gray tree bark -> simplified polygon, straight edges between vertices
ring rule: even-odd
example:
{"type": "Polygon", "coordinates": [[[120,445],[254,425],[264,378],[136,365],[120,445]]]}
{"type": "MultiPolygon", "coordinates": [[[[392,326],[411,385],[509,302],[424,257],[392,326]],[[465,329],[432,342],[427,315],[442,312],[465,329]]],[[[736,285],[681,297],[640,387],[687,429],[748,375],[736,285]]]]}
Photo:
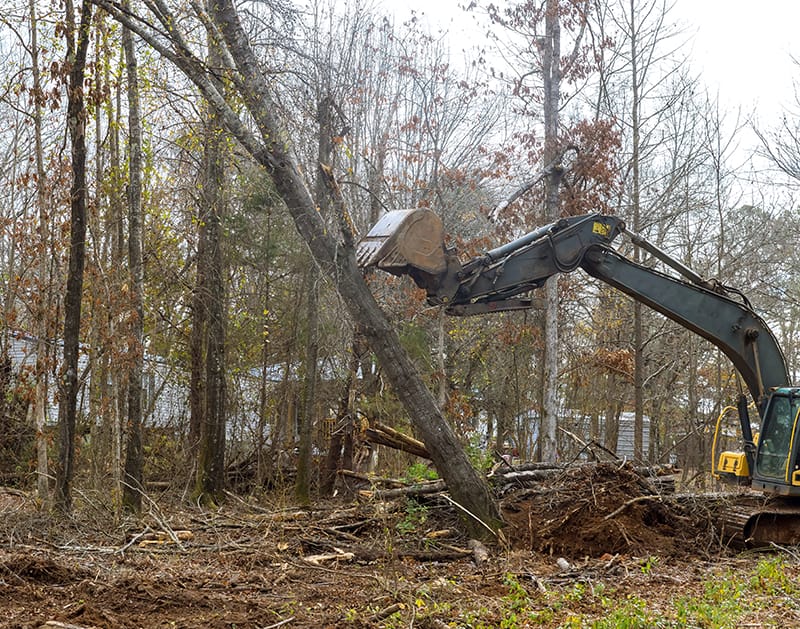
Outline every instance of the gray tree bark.
{"type": "Polygon", "coordinates": [[[38,43],[38,18],[35,0],[29,0],[32,74],[35,97],[33,102],[34,144],[36,171],[38,180],[36,201],[38,212],[38,232],[40,244],[38,265],[39,299],[36,314],[36,346],[35,391],[31,411],[36,432],[37,460],[37,492],[40,500],[46,505],[49,500],[48,444],[45,432],[48,391],[47,383],[48,355],[46,339],[48,335],[48,317],[52,298],[49,265],[50,254],[49,239],[49,221],[47,209],[47,174],[44,168],[42,138],[42,107],[38,96],[42,93],[38,43]]]}
{"type": "Polygon", "coordinates": [[[122,39],[126,62],[129,140],[128,227],[128,258],[131,298],[131,314],[128,335],[127,420],[125,467],[122,497],[123,507],[138,513],[141,509],[143,472],[142,427],[143,420],[142,391],[144,353],[143,342],[143,317],[144,270],[142,248],[143,219],[142,212],[142,136],[137,59],[132,35],[128,28],[123,28],[122,39]]]}
{"type": "MultiPolygon", "coordinates": [[[[640,110],[641,106],[639,69],[638,64],[638,31],[636,17],[636,0],[630,0],[630,38],[632,94],[631,113],[632,141],[631,172],[631,197],[633,230],[638,234],[641,228],[640,193],[640,110]]],[[[636,301],[633,306],[634,397],[634,458],[640,462],[644,460],[643,443],[644,409],[644,367],[643,316],[641,303],[636,301]]],[[[638,263],[641,257],[639,247],[633,249],[633,260],[638,263]]]]}
{"type": "Polygon", "coordinates": [[[68,92],[67,126],[71,144],[72,179],[70,201],[71,218],[70,225],[70,246],[67,283],[64,304],[63,364],[61,370],[59,413],[59,460],[56,475],[56,489],[55,504],[62,512],[70,512],[72,504],[71,492],[74,469],[75,437],[78,391],[80,386],[78,368],[83,278],[85,255],[87,194],[86,179],[87,151],[86,147],[84,97],[83,90],[91,17],[91,5],[87,0],[82,4],[80,24],[75,27],[73,0],[66,0],[66,12],[67,62],[70,69],[67,86],[68,92]]]}
{"type": "MultiPolygon", "coordinates": [[[[560,76],[560,33],[559,0],[547,0],[543,61],[545,141],[544,145],[543,162],[552,165],[545,181],[545,216],[550,222],[557,219],[559,212],[559,195],[562,173],[557,163],[559,152],[559,117],[561,81],[560,76]]],[[[546,301],[545,320],[545,355],[542,427],[540,435],[542,461],[553,462],[558,459],[557,434],[559,405],[558,386],[559,354],[558,279],[557,275],[548,280],[545,286],[546,301]]]]}
{"type": "MultiPolygon", "coordinates": [[[[198,306],[204,316],[200,333],[205,351],[202,421],[200,425],[194,498],[208,504],[214,504],[224,488],[225,443],[226,439],[226,390],[225,287],[222,220],[226,202],[224,197],[225,171],[225,149],[226,139],[218,112],[211,110],[206,121],[204,149],[204,168],[202,185],[201,212],[204,235],[203,262],[198,257],[198,277],[203,269],[202,285],[198,279],[198,306]]],[[[209,31],[209,66],[214,67],[221,65],[221,55],[213,33],[209,31]]],[[[216,79],[218,90],[223,90],[221,83],[216,79]]]]}

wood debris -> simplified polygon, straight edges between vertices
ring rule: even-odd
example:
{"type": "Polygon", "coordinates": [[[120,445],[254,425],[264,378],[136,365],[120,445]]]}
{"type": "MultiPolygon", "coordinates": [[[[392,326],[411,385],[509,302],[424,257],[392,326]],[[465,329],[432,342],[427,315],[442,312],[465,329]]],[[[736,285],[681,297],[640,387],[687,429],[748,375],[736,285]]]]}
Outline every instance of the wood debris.
{"type": "Polygon", "coordinates": [[[638,469],[627,463],[600,463],[582,465],[556,470],[531,470],[545,473],[542,480],[531,487],[517,489],[507,493],[502,502],[503,516],[510,525],[508,532],[515,546],[571,557],[628,554],[677,554],[685,551],[694,538],[702,534],[677,504],[669,500],[669,493],[662,490],[665,484],[654,482],[656,471],[651,468],[638,469]]]}
{"type": "Polygon", "coordinates": [[[171,533],[163,531],[156,531],[144,533],[138,538],[138,546],[142,548],[150,546],[156,546],[170,544],[176,544],[183,541],[189,541],[194,539],[194,533],[189,530],[176,530],[171,533]]]}
{"type": "Polygon", "coordinates": [[[374,443],[407,452],[423,458],[430,459],[430,455],[422,442],[395,429],[378,422],[372,422],[370,426],[365,429],[365,435],[366,439],[374,443]]]}
{"type": "Polygon", "coordinates": [[[336,561],[351,561],[355,558],[355,554],[351,552],[345,552],[337,549],[338,552],[323,554],[311,555],[303,557],[303,561],[316,566],[322,565],[324,563],[336,561]]]}

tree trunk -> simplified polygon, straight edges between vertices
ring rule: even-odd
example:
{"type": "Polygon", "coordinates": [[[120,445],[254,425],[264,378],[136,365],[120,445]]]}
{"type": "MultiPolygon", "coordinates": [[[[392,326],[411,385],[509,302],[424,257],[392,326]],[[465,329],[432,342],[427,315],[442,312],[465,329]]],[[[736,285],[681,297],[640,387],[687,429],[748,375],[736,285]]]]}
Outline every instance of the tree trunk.
{"type": "MultiPolygon", "coordinates": [[[[632,157],[631,170],[632,182],[631,198],[633,230],[638,234],[641,228],[640,207],[640,106],[638,61],[637,52],[638,36],[635,0],[630,0],[631,79],[632,87],[631,121],[632,133],[632,157]]],[[[634,457],[639,463],[644,460],[643,444],[644,408],[644,366],[643,319],[641,302],[636,301],[633,306],[634,337],[633,342],[634,364],[634,457]]],[[[634,246],[633,258],[636,263],[640,261],[640,249],[634,246]]]]}
{"type": "Polygon", "coordinates": [[[319,344],[318,338],[319,306],[319,272],[313,263],[309,271],[307,313],[307,324],[308,328],[305,360],[304,379],[300,404],[299,415],[297,476],[295,486],[295,496],[302,505],[310,505],[312,461],[312,437],[316,404],[317,378],[317,368],[319,344]]]}
{"type": "MultiPolygon", "coordinates": [[[[203,421],[200,425],[199,443],[194,498],[206,504],[215,504],[225,486],[224,472],[226,428],[225,319],[225,279],[224,270],[222,220],[225,204],[223,189],[225,184],[225,149],[226,139],[222,129],[219,115],[212,111],[206,123],[205,158],[202,187],[203,193],[202,198],[205,229],[205,261],[203,265],[205,272],[205,286],[199,283],[199,295],[206,303],[199,308],[206,313],[204,340],[205,352],[205,381],[203,405],[203,421]]],[[[223,63],[213,34],[208,32],[209,66],[218,67],[223,63]]],[[[222,90],[221,82],[215,78],[217,89],[222,90]]],[[[201,263],[198,259],[198,276],[201,263]]]]}
{"type": "Polygon", "coordinates": [[[686,421],[687,431],[696,437],[689,442],[690,455],[687,465],[699,480],[701,488],[704,484],[703,475],[698,473],[703,471],[705,467],[704,463],[706,459],[704,446],[706,437],[703,430],[703,425],[699,420],[698,371],[697,343],[693,337],[688,340],[687,401],[687,412],[686,421]]]}
{"type": "MultiPolygon", "coordinates": [[[[299,452],[295,490],[295,495],[301,504],[310,504],[310,494],[312,458],[312,433],[316,403],[317,381],[317,368],[319,345],[319,270],[313,263],[308,272],[307,324],[308,328],[305,361],[305,371],[299,415],[299,452]]],[[[315,187],[315,198],[321,213],[325,216],[329,215],[330,205],[328,193],[324,181],[323,169],[333,168],[333,148],[332,99],[327,95],[318,99],[318,152],[317,157],[319,168],[317,172],[315,187]]],[[[322,85],[325,90],[328,85],[322,85]]]]}
{"type": "Polygon", "coordinates": [[[446,365],[446,340],[447,336],[446,329],[446,316],[443,308],[439,314],[437,325],[438,336],[436,356],[438,373],[437,376],[437,401],[440,408],[444,409],[448,403],[449,395],[449,386],[446,365]]]}
{"type": "Polygon", "coordinates": [[[335,426],[331,435],[328,450],[320,478],[320,494],[323,496],[332,496],[334,492],[343,443],[343,431],[335,426]]]}
{"type": "MultiPolygon", "coordinates": [[[[120,146],[120,118],[122,110],[122,88],[118,85],[115,90],[115,107],[109,107],[107,122],[109,145],[110,171],[115,183],[109,196],[108,217],[106,224],[106,230],[110,239],[110,251],[112,274],[112,286],[119,287],[123,281],[122,271],[125,267],[126,246],[125,239],[125,202],[121,199],[122,175],[123,168],[120,146]]],[[[111,456],[112,480],[116,494],[117,508],[121,507],[122,488],[124,419],[127,415],[124,377],[115,368],[107,369],[110,392],[108,414],[111,424],[111,456]]],[[[122,323],[112,310],[109,325],[110,339],[105,340],[105,347],[108,351],[104,358],[104,364],[101,373],[110,365],[113,359],[112,354],[119,351],[119,343],[114,340],[124,335],[121,331],[122,323]]],[[[111,85],[111,78],[107,74],[106,82],[111,85]]]]}
{"type": "MultiPolygon", "coordinates": [[[[559,0],[547,0],[545,23],[546,32],[543,57],[545,138],[543,158],[544,164],[551,166],[545,181],[545,214],[548,221],[557,220],[559,213],[559,194],[561,179],[561,170],[557,164],[559,148],[560,68],[560,33],[559,0]]],[[[541,459],[546,462],[553,462],[558,459],[557,434],[559,404],[558,391],[559,351],[558,289],[558,275],[547,280],[545,287],[546,302],[545,321],[545,352],[543,410],[541,438],[541,459]]]]}
{"type": "MultiPolygon", "coordinates": [[[[342,392],[331,436],[329,447],[320,481],[320,493],[324,496],[331,496],[335,488],[337,473],[343,452],[344,438],[346,433],[352,434],[352,410],[355,391],[354,389],[360,360],[359,349],[361,342],[357,328],[353,338],[348,370],[342,392]]],[[[352,452],[352,438],[350,451],[352,452]]],[[[352,454],[349,458],[352,462],[352,454]]]]}
{"type": "Polygon", "coordinates": [[[127,69],[127,87],[129,126],[129,160],[128,215],[129,220],[128,257],[131,304],[130,329],[128,333],[127,424],[125,468],[122,499],[123,507],[138,513],[141,509],[143,472],[142,429],[143,416],[142,403],[143,359],[144,277],[142,247],[143,219],[141,199],[142,195],[142,132],[140,114],[137,61],[132,34],[127,28],[123,28],[122,39],[127,69]]]}
{"type": "MultiPolygon", "coordinates": [[[[102,490],[102,480],[105,475],[110,449],[107,420],[108,414],[103,411],[108,399],[109,362],[107,352],[109,348],[105,341],[109,336],[104,324],[112,319],[108,314],[110,290],[107,283],[101,280],[91,283],[92,325],[89,338],[90,357],[92,377],[89,382],[89,416],[97,419],[91,423],[90,430],[91,480],[94,487],[102,490]]],[[[103,235],[94,250],[93,263],[97,268],[109,268],[108,253],[110,235],[100,223],[99,214],[102,201],[102,184],[105,180],[104,161],[104,133],[102,124],[103,118],[98,111],[94,118],[95,213],[90,212],[88,230],[94,229],[103,235]]],[[[106,28],[102,22],[108,18],[103,14],[97,14],[98,27],[94,33],[94,43],[97,57],[110,58],[109,50],[104,44],[102,33],[106,28]]],[[[97,62],[94,66],[93,80],[95,85],[103,84],[103,69],[110,65],[97,62]]],[[[120,496],[116,492],[119,488],[115,485],[114,497],[120,496]]],[[[107,110],[113,109],[108,102],[107,110]]]]}
{"type": "Polygon", "coordinates": [[[201,329],[201,347],[205,348],[203,377],[196,384],[203,383],[201,390],[204,394],[200,401],[202,420],[199,427],[199,442],[194,497],[209,505],[215,503],[224,486],[224,465],[226,416],[225,411],[226,394],[225,371],[225,294],[222,250],[222,231],[221,218],[223,205],[222,190],[224,171],[222,151],[223,141],[215,115],[208,123],[206,139],[206,162],[203,187],[203,211],[205,227],[205,284],[199,284],[197,296],[201,302],[198,315],[205,315],[204,325],[201,329]]]}
{"type": "Polygon", "coordinates": [[[75,435],[79,382],[78,363],[86,231],[86,209],[87,205],[85,115],[83,87],[90,28],[91,4],[86,0],[82,6],[79,30],[75,28],[73,0],[66,0],[66,13],[67,63],[69,67],[67,124],[71,145],[72,179],[70,199],[71,220],[70,225],[70,246],[67,284],[64,299],[64,347],[61,374],[59,406],[59,465],[56,475],[56,504],[60,510],[68,513],[71,509],[71,487],[74,470],[75,435]]]}
{"type": "Polygon", "coordinates": [[[206,422],[204,365],[206,352],[205,343],[205,331],[208,319],[207,304],[207,224],[205,208],[201,205],[198,211],[198,235],[196,257],[195,284],[192,292],[191,324],[189,343],[190,376],[189,395],[189,408],[190,412],[188,440],[188,452],[190,459],[196,462],[198,454],[202,427],[206,422]]]}
{"type": "MultiPolygon", "coordinates": [[[[619,437],[620,419],[622,408],[622,404],[617,400],[610,398],[606,407],[603,445],[608,451],[616,453],[617,451],[619,437]]],[[[612,374],[610,378],[612,386],[616,383],[618,377],[612,374]]]]}
{"type": "MultiPolygon", "coordinates": [[[[272,468],[265,460],[266,441],[265,436],[268,423],[269,406],[268,402],[269,398],[270,339],[271,301],[271,265],[265,269],[263,296],[261,362],[259,389],[259,416],[256,449],[257,473],[256,480],[257,486],[263,486],[268,476],[267,471],[272,468]]],[[[271,208],[268,204],[266,220],[266,241],[269,247],[271,240],[272,221],[271,208]]],[[[270,435],[274,438],[274,425],[270,435]]]]}
{"type": "Polygon", "coordinates": [[[38,19],[35,0],[29,1],[32,72],[34,93],[37,97],[33,98],[34,146],[37,180],[37,196],[39,248],[38,273],[38,305],[35,315],[36,345],[35,390],[31,412],[36,433],[37,461],[37,492],[40,500],[46,505],[49,500],[48,444],[45,432],[48,397],[47,376],[49,359],[47,344],[51,289],[49,262],[51,256],[47,206],[47,174],[44,167],[42,133],[42,108],[39,98],[42,91],[38,52],[38,19]]]}
{"type": "Polygon", "coordinates": [[[211,165],[210,175],[216,183],[217,199],[209,216],[208,232],[209,262],[209,295],[206,352],[205,422],[202,426],[198,465],[198,474],[195,495],[205,501],[215,501],[224,488],[224,463],[226,432],[225,315],[225,291],[222,250],[222,234],[221,215],[224,202],[221,197],[223,172],[221,151],[222,145],[214,147],[217,157],[211,165]]]}

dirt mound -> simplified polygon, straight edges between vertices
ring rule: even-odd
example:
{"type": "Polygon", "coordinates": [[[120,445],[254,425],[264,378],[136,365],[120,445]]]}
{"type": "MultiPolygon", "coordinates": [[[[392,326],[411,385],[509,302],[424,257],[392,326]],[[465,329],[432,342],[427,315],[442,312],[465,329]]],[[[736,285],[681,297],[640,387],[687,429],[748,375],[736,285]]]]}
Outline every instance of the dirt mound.
{"type": "Polygon", "coordinates": [[[617,554],[677,556],[687,553],[686,542],[697,534],[691,521],[662,496],[651,482],[627,465],[611,464],[593,464],[572,468],[532,489],[521,490],[506,497],[500,506],[509,525],[508,535],[514,547],[570,557],[598,557],[608,553],[617,554]]]}
{"type": "Polygon", "coordinates": [[[0,562],[0,578],[13,583],[31,582],[49,585],[66,585],[87,578],[88,573],[82,569],[65,566],[50,559],[19,554],[16,554],[0,562]]]}

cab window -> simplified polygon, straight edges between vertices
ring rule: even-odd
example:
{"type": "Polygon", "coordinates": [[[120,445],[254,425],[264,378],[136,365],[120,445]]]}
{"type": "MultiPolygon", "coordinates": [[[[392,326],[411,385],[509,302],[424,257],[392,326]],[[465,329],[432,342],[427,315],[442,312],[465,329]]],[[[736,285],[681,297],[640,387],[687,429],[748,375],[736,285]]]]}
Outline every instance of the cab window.
{"type": "Polygon", "coordinates": [[[779,479],[786,479],[786,467],[788,459],[795,416],[798,409],[794,397],[774,396],[771,401],[759,440],[759,444],[756,465],[758,473],[762,476],[779,479]]]}

